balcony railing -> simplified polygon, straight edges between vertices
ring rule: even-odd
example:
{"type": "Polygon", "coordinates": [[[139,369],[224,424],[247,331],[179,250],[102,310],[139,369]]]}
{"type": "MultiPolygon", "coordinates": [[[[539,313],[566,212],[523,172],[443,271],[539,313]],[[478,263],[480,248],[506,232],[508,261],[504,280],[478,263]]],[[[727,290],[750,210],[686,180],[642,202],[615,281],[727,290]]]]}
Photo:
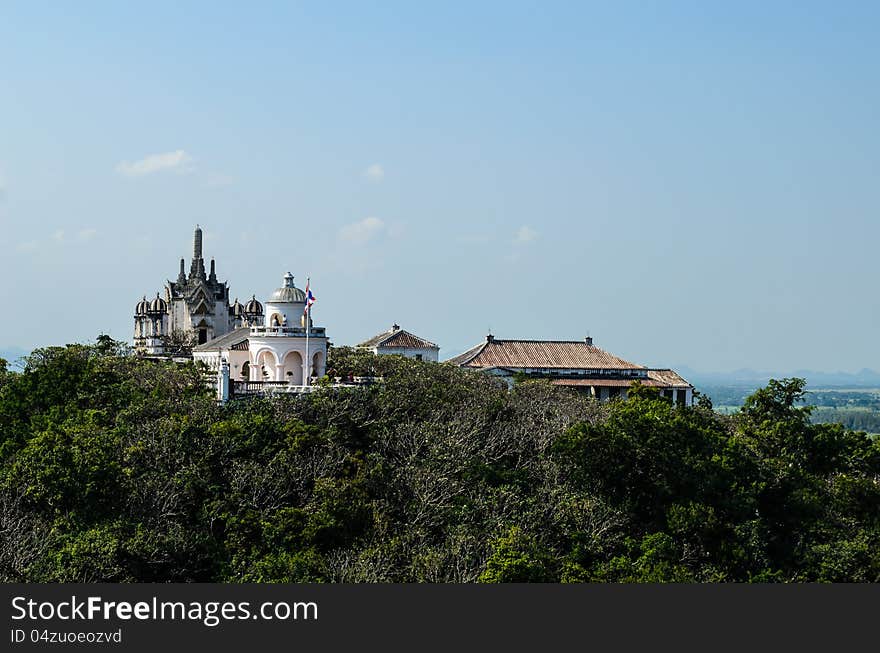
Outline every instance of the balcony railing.
{"type": "MultiPolygon", "coordinates": [[[[303,327],[279,326],[255,326],[250,328],[250,335],[260,337],[271,336],[286,337],[306,337],[306,329],[303,327]]],[[[309,332],[309,337],[321,338],[325,337],[325,328],[321,327],[312,327],[309,332]]]]}
{"type": "MultiPolygon", "coordinates": [[[[244,381],[232,380],[232,395],[283,393],[302,394],[312,392],[324,386],[317,384],[317,380],[313,378],[313,384],[308,386],[292,384],[286,381],[244,381]]],[[[382,377],[335,377],[330,387],[335,388],[364,386],[383,382],[382,377]]]]}
{"type": "Polygon", "coordinates": [[[232,395],[265,394],[281,393],[290,394],[299,394],[312,392],[320,386],[308,386],[291,384],[284,381],[233,381],[232,395]]]}

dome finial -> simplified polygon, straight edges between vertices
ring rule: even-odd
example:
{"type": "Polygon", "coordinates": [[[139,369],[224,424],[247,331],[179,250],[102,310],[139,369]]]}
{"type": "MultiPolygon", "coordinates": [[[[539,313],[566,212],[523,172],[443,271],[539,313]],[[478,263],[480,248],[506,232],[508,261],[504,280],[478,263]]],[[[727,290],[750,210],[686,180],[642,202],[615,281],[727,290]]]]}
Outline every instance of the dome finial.
{"type": "Polygon", "coordinates": [[[304,291],[298,288],[294,284],[294,276],[288,271],[283,278],[283,283],[281,287],[277,288],[267,300],[268,302],[277,303],[297,303],[304,304],[306,300],[304,291]]]}
{"type": "Polygon", "coordinates": [[[251,300],[247,302],[244,308],[245,314],[251,317],[258,316],[263,314],[263,308],[259,301],[257,301],[254,293],[251,300]]]}

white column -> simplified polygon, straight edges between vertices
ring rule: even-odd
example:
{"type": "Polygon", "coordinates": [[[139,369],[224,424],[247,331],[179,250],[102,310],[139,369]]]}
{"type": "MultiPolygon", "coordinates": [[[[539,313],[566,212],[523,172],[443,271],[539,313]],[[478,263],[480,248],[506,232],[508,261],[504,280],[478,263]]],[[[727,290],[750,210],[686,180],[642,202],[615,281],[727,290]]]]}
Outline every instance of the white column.
{"type": "Polygon", "coordinates": [[[222,404],[229,400],[230,378],[230,372],[228,362],[229,361],[223,360],[220,366],[218,377],[218,399],[222,404]]]}

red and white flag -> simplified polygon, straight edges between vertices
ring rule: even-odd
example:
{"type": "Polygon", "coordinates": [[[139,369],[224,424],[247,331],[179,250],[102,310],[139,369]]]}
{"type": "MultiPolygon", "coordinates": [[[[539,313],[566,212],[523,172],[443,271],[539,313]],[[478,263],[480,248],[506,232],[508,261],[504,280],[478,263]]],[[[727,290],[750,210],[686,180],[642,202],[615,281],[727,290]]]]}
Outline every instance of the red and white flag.
{"type": "Polygon", "coordinates": [[[316,299],[310,289],[310,282],[311,281],[307,280],[307,284],[305,289],[306,301],[304,309],[304,314],[308,313],[312,304],[315,303],[316,299]]]}

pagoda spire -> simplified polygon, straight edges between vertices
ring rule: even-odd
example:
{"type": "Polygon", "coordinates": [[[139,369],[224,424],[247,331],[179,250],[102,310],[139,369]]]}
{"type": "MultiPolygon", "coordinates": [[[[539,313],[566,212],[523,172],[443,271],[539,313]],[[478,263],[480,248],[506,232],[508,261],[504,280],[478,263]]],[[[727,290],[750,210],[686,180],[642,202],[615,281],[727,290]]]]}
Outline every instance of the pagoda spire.
{"type": "Polygon", "coordinates": [[[202,259],[202,231],[197,223],[194,235],[194,250],[193,259],[202,259]]]}
{"type": "Polygon", "coordinates": [[[204,280],[205,276],[204,262],[202,256],[202,231],[197,223],[197,225],[194,233],[193,250],[193,257],[190,269],[190,279],[200,278],[204,280]]]}

